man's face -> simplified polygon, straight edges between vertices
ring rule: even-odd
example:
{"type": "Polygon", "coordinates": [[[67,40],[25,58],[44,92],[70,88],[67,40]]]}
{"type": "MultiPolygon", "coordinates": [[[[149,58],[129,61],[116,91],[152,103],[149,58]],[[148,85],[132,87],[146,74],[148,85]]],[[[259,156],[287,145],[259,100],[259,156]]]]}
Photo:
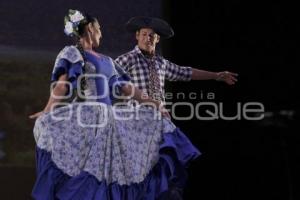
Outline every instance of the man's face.
{"type": "Polygon", "coordinates": [[[152,29],[148,28],[143,28],[136,32],[136,40],[137,38],[139,48],[151,54],[155,52],[155,49],[156,45],[159,41],[159,35],[155,33],[152,29]]]}

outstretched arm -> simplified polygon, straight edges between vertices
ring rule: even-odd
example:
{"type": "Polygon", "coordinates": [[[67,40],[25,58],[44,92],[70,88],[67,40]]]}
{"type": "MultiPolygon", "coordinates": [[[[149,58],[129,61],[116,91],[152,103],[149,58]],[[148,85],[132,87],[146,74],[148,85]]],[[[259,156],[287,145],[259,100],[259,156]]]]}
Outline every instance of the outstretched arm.
{"type": "Polygon", "coordinates": [[[30,115],[29,118],[34,119],[38,117],[42,114],[46,112],[49,112],[52,108],[52,107],[55,103],[60,102],[60,99],[56,97],[60,96],[64,96],[66,94],[67,90],[67,86],[65,83],[67,80],[67,75],[65,74],[61,76],[60,77],[57,83],[53,89],[51,94],[50,95],[48,102],[43,110],[34,114],[30,115]]]}
{"type": "Polygon", "coordinates": [[[201,80],[213,80],[222,81],[230,85],[234,85],[237,80],[237,74],[235,73],[230,72],[226,71],[218,72],[214,72],[196,69],[197,68],[193,68],[186,66],[180,66],[167,60],[164,60],[166,68],[166,79],[170,80],[171,81],[175,81],[180,80],[180,81],[201,80]]]}
{"type": "Polygon", "coordinates": [[[222,81],[228,84],[229,85],[234,85],[237,80],[237,78],[238,74],[226,71],[220,72],[213,72],[192,68],[192,72],[191,79],[194,80],[213,80],[222,81]]]}

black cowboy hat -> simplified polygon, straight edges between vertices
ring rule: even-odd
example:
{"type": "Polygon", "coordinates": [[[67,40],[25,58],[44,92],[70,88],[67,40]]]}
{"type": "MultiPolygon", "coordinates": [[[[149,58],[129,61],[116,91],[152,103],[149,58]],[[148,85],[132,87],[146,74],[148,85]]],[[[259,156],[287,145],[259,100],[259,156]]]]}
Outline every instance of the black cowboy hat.
{"type": "Polygon", "coordinates": [[[129,20],[126,24],[126,29],[131,32],[135,32],[141,29],[142,28],[150,28],[154,30],[157,34],[164,38],[169,38],[173,36],[174,34],[174,32],[170,25],[165,21],[161,19],[149,17],[140,16],[138,17],[134,17],[129,20]]]}

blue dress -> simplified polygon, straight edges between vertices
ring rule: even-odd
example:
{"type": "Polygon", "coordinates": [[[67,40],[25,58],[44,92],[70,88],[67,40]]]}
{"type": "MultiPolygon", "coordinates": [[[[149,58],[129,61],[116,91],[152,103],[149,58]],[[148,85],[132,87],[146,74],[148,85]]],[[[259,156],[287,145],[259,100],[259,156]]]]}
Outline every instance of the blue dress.
{"type": "MultiPolygon", "coordinates": [[[[84,74],[87,75],[84,93],[86,98],[84,102],[75,101],[65,106],[61,106],[48,113],[41,115],[36,121],[34,128],[34,135],[36,143],[36,158],[37,178],[32,193],[33,199],[44,200],[52,200],[57,199],[66,200],[153,200],[161,198],[172,186],[183,188],[186,181],[186,168],[190,162],[199,156],[200,152],[193,146],[189,140],[169,119],[159,117],[160,113],[153,109],[143,107],[126,109],[112,105],[112,91],[119,91],[125,81],[129,80],[128,76],[114,64],[111,58],[103,55],[95,55],[86,51],[86,68],[84,74]]],[[[61,51],[56,60],[52,76],[52,81],[57,81],[60,75],[67,74],[70,87],[75,88],[79,87],[78,81],[83,73],[82,69],[83,59],[75,46],[67,46],[61,51]]]]}

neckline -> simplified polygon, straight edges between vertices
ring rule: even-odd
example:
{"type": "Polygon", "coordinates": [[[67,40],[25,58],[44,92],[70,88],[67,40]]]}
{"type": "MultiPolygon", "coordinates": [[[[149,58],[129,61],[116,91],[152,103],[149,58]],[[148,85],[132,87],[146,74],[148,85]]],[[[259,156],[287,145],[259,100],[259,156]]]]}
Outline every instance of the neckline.
{"type": "Polygon", "coordinates": [[[101,57],[101,54],[96,52],[92,50],[83,50],[87,53],[93,55],[99,58],[101,57]]]}

